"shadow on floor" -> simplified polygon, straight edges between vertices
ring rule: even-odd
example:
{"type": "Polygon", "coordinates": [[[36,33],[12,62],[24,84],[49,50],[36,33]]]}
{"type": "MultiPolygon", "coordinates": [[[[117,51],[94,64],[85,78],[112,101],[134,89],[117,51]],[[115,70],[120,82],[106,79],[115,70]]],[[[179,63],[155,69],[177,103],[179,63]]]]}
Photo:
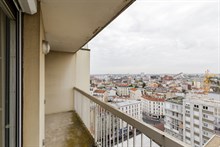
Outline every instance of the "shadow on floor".
{"type": "Polygon", "coordinates": [[[72,112],[67,112],[54,114],[46,115],[46,127],[45,125],[46,130],[45,143],[46,147],[93,147],[94,144],[94,140],[86,129],[84,125],[83,125],[75,112],[71,111],[72,112]]]}

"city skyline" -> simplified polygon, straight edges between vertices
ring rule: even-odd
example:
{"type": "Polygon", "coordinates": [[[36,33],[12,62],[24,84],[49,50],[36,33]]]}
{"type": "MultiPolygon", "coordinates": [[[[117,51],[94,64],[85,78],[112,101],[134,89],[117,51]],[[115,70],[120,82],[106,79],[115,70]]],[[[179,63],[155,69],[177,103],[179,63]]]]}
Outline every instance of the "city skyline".
{"type": "Polygon", "coordinates": [[[181,72],[186,73],[204,73],[207,69],[212,73],[219,73],[219,33],[218,1],[204,1],[168,1],[158,1],[154,2],[150,1],[138,1],[123,13],[89,43],[89,48],[91,48],[91,74],[127,74],[125,73],[135,74],[143,72],[151,74],[174,73],[173,74],[181,72]]]}

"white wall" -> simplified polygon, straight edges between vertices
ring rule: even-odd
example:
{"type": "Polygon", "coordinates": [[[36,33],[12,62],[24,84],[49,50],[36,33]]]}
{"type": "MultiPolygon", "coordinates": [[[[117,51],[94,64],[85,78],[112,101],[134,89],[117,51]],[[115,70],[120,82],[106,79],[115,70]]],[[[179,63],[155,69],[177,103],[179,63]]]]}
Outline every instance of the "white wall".
{"type": "Polygon", "coordinates": [[[89,85],[90,73],[90,51],[88,50],[80,50],[76,53],[52,52],[46,55],[45,75],[46,79],[45,88],[46,92],[46,105],[45,110],[46,108],[46,114],[49,114],[69,111],[74,110],[74,100],[73,87],[77,87],[89,93],[89,89],[90,83],[89,85]]]}
{"type": "Polygon", "coordinates": [[[50,52],[50,53],[46,55],[46,73],[45,71],[46,80],[45,84],[46,84],[45,88],[46,92],[46,114],[48,114],[62,112],[73,110],[74,105],[73,100],[73,89],[75,81],[75,54],[73,53],[53,52],[50,52]]]}
{"type": "Polygon", "coordinates": [[[75,76],[76,82],[75,86],[79,88],[84,91],[89,93],[90,85],[90,55],[90,50],[79,50],[76,54],[76,71],[75,76]]]}
{"type": "MultiPolygon", "coordinates": [[[[76,87],[88,93],[89,93],[90,85],[90,51],[88,50],[79,50],[76,54],[76,63],[75,80],[76,80],[75,87],[76,87]]],[[[93,115],[91,115],[90,110],[90,100],[86,98],[81,97],[77,96],[79,97],[74,97],[75,101],[75,103],[79,99],[83,100],[78,105],[77,103],[75,104],[75,108],[76,107],[80,105],[81,109],[82,110],[80,114],[79,114],[81,118],[84,122],[89,131],[90,129],[90,120],[93,119],[93,115]],[[83,105],[81,104],[82,102],[83,104],[83,105]]]]}

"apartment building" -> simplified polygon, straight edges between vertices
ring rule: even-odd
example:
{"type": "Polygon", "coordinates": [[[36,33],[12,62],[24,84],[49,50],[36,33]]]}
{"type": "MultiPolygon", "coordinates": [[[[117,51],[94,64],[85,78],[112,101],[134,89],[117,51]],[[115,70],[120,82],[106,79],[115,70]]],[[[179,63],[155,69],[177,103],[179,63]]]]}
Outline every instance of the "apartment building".
{"type": "Polygon", "coordinates": [[[99,89],[95,89],[93,92],[93,96],[94,96],[98,98],[103,101],[107,102],[108,94],[109,93],[105,90],[99,89]]]}
{"type": "Polygon", "coordinates": [[[143,103],[143,113],[154,119],[160,119],[164,117],[164,106],[165,98],[157,98],[153,96],[147,95],[143,95],[141,98],[141,99],[143,103]]]}
{"type": "Polygon", "coordinates": [[[112,89],[108,91],[108,95],[109,97],[113,97],[116,96],[116,89],[112,89]]]}
{"type": "Polygon", "coordinates": [[[126,100],[128,101],[120,102],[115,104],[116,107],[123,112],[124,112],[131,116],[140,120],[142,120],[142,102],[138,100],[126,100]]]}
{"type": "Polygon", "coordinates": [[[116,87],[117,95],[120,96],[127,96],[131,93],[129,93],[129,89],[128,84],[117,84],[116,87]]]}
{"type": "Polygon", "coordinates": [[[130,88],[130,98],[136,100],[140,99],[142,95],[142,93],[140,89],[134,88],[130,88]]]}
{"type": "MultiPolygon", "coordinates": [[[[142,120],[142,102],[139,100],[128,100],[124,101],[120,101],[113,103],[109,103],[113,106],[125,113],[139,120],[142,120]]],[[[126,127],[127,127],[127,125],[125,121],[124,123],[121,119],[120,124],[120,129],[126,127]]],[[[130,125],[130,129],[132,128],[130,125]]]]}
{"type": "Polygon", "coordinates": [[[185,115],[183,115],[183,128],[185,128],[183,131],[183,141],[195,147],[202,147],[215,133],[219,133],[220,128],[219,123],[220,125],[220,112],[220,101],[214,99],[206,95],[199,95],[201,96],[195,95],[191,95],[189,96],[183,100],[183,111],[185,115]]]}
{"type": "Polygon", "coordinates": [[[183,107],[183,101],[184,97],[178,96],[177,97],[173,97],[166,100],[164,104],[165,104],[165,117],[164,121],[165,123],[164,128],[165,126],[165,132],[172,135],[173,136],[178,139],[182,141],[183,141],[183,107]]]}

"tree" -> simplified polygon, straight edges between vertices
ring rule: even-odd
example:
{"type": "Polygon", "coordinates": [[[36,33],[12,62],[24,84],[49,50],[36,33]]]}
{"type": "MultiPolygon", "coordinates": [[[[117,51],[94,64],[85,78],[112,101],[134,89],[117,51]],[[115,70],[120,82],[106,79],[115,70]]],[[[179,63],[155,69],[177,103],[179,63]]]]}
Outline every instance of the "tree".
{"type": "Polygon", "coordinates": [[[142,87],[143,89],[146,85],[146,83],[144,81],[142,87]]]}

